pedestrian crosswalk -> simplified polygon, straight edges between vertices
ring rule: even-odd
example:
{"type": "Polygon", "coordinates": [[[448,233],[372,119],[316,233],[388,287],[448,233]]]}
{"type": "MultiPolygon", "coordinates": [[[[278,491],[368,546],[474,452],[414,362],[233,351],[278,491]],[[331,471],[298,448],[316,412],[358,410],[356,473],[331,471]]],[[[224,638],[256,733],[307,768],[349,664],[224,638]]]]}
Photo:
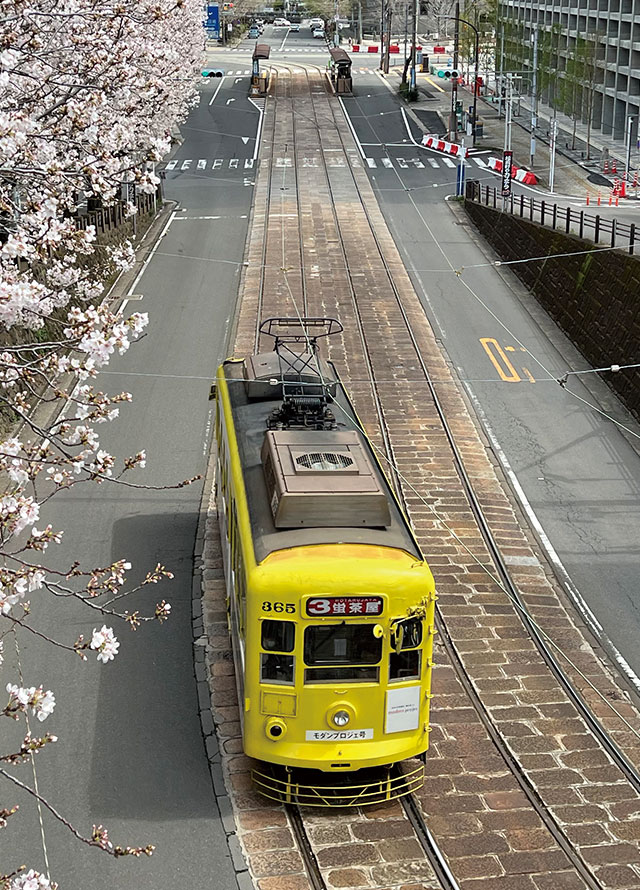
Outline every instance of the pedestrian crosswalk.
{"type": "MultiPolygon", "coordinates": [[[[219,69],[224,71],[224,75],[228,77],[233,76],[246,76],[252,73],[250,68],[241,69],[235,70],[227,70],[226,69],[219,69]]],[[[365,67],[357,69],[357,73],[370,73],[374,72],[378,70],[377,68],[370,68],[365,67]]]]}
{"type": "MultiPolygon", "coordinates": [[[[275,52],[292,53],[296,53],[301,55],[312,54],[328,54],[328,49],[326,45],[309,47],[298,48],[290,47],[285,47],[281,49],[272,45],[271,48],[271,55],[275,52]]],[[[225,47],[217,47],[215,52],[230,53],[249,53],[253,52],[253,43],[249,46],[225,47]]]]}
{"type": "MultiPolygon", "coordinates": [[[[409,158],[403,157],[365,157],[363,161],[355,154],[349,154],[348,158],[327,156],[324,161],[318,157],[302,157],[297,159],[298,167],[345,167],[349,165],[353,167],[365,166],[370,169],[423,169],[430,167],[436,169],[457,167],[457,162],[447,157],[440,156],[436,158],[430,156],[409,158]]],[[[253,158],[173,158],[162,169],[166,172],[209,172],[218,173],[222,171],[245,171],[257,169],[260,163],[267,165],[271,162],[267,159],[260,162],[253,158]]],[[[281,168],[293,168],[294,162],[293,157],[275,157],[274,162],[275,166],[281,168]]],[[[481,168],[487,168],[487,163],[478,156],[467,159],[467,164],[472,163],[481,168]]]]}

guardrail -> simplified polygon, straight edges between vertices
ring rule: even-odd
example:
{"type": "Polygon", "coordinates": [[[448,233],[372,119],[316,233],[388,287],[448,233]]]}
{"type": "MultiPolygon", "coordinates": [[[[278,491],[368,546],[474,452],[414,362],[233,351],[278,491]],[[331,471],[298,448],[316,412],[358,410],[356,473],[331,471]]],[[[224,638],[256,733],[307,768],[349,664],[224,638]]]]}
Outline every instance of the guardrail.
{"type": "Polygon", "coordinates": [[[613,248],[628,249],[629,254],[634,254],[636,239],[636,223],[626,223],[596,215],[589,214],[582,210],[577,210],[533,197],[511,194],[503,205],[503,198],[496,186],[483,185],[475,179],[466,183],[465,198],[512,214],[568,234],[573,234],[583,239],[591,240],[596,244],[608,244],[613,248]]]}

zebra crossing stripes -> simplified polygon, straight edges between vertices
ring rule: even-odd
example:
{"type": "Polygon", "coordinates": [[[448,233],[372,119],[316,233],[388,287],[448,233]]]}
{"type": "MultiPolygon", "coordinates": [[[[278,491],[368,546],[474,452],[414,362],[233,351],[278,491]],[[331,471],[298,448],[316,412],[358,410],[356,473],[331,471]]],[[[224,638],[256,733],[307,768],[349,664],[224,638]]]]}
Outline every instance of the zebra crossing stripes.
{"type": "MultiPolygon", "coordinates": [[[[251,158],[175,158],[168,161],[163,168],[165,172],[209,172],[253,170],[258,168],[259,162],[251,158]]],[[[452,158],[438,156],[437,158],[421,156],[412,158],[400,157],[364,158],[364,162],[369,169],[377,169],[381,167],[387,169],[425,169],[427,165],[434,169],[453,168],[458,164],[452,158]]],[[[361,166],[359,158],[354,156],[347,159],[330,156],[323,161],[331,167],[349,166],[361,166]]],[[[322,161],[316,157],[305,157],[298,160],[301,167],[316,167],[321,165],[322,161]]],[[[292,158],[275,158],[275,165],[281,167],[293,167],[292,158]]],[[[487,163],[479,157],[471,157],[468,162],[474,161],[477,166],[485,168],[487,163]]],[[[264,102],[264,99],[257,99],[255,103],[264,102]]]]}

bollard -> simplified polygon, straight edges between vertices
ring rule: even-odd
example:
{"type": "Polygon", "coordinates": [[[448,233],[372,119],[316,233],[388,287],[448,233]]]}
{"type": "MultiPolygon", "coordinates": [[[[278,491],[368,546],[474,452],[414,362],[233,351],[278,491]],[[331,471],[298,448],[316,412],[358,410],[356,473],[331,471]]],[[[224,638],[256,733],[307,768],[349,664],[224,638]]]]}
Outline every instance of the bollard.
{"type": "Polygon", "coordinates": [[[616,195],[615,200],[615,206],[618,207],[619,205],[619,197],[620,196],[616,195]]]}
{"type": "Polygon", "coordinates": [[[597,204],[599,206],[601,206],[601,195],[600,191],[598,191],[597,204]]]}
{"type": "Polygon", "coordinates": [[[609,206],[611,206],[613,202],[612,195],[612,193],[610,193],[609,198],[609,206]]]}
{"type": "Polygon", "coordinates": [[[588,191],[587,190],[586,197],[586,205],[589,206],[590,200],[590,196],[588,191]]]}

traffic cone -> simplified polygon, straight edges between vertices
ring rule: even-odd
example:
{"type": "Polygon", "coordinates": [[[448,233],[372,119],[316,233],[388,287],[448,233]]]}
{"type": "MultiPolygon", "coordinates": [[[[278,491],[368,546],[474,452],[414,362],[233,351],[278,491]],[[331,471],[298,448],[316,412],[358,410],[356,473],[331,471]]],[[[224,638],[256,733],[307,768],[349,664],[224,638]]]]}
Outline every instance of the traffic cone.
{"type": "Polygon", "coordinates": [[[632,186],[633,188],[637,188],[638,184],[638,173],[637,169],[634,173],[633,181],[632,186]]]}
{"type": "Polygon", "coordinates": [[[603,171],[605,174],[609,173],[609,163],[608,159],[604,161],[604,166],[603,171]]]}
{"type": "Polygon", "coordinates": [[[616,195],[615,200],[615,206],[618,207],[619,205],[619,199],[618,195],[616,195]]]}
{"type": "Polygon", "coordinates": [[[611,173],[613,174],[617,174],[617,164],[615,159],[612,160],[611,169],[611,173]]]}

